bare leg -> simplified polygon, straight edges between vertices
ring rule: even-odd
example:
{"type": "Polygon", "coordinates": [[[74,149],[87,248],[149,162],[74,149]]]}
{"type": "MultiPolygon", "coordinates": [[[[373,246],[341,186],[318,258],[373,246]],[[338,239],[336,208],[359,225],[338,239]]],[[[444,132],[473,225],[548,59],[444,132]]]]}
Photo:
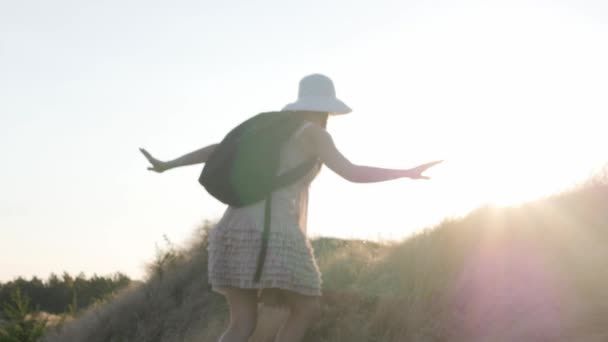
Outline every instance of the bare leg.
{"type": "Polygon", "coordinates": [[[300,295],[298,294],[291,293],[287,295],[290,308],[290,313],[288,319],[279,331],[274,342],[296,342],[301,341],[311,323],[320,317],[320,306],[318,297],[300,295]]]}
{"type": "Polygon", "coordinates": [[[255,329],[257,321],[257,297],[256,290],[241,289],[235,288],[231,288],[226,291],[226,295],[230,308],[230,323],[228,328],[220,338],[218,342],[247,342],[249,338],[253,333],[255,329]]]}

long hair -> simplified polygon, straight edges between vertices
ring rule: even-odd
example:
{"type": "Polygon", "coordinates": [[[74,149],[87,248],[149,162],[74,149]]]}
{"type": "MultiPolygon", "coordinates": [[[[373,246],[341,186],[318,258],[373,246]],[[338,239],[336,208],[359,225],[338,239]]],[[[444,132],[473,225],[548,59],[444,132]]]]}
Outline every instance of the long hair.
{"type": "MultiPolygon", "coordinates": [[[[303,112],[299,115],[303,115],[306,119],[319,125],[325,129],[327,129],[327,124],[329,115],[328,113],[316,112],[303,112]]],[[[317,177],[317,176],[320,172],[322,167],[322,163],[320,161],[314,168],[314,176],[310,179],[312,180],[317,177]]]]}

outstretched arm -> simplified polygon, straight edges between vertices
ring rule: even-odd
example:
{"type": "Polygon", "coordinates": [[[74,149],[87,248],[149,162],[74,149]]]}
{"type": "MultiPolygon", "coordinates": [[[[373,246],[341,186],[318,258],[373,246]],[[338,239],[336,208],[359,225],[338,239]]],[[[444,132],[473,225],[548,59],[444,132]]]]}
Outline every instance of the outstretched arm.
{"type": "Polygon", "coordinates": [[[140,150],[152,166],[147,169],[158,173],[177,167],[205,163],[216,148],[218,144],[213,144],[192,152],[191,152],[171,161],[161,161],[155,158],[148,152],[144,149],[140,147],[140,150]]]}
{"type": "Polygon", "coordinates": [[[318,154],[322,162],[339,175],[349,181],[359,183],[369,183],[386,181],[405,177],[415,179],[430,179],[421,174],[426,170],[442,161],[437,161],[421,165],[411,169],[389,169],[376,167],[356,165],[350,162],[336,147],[331,136],[327,131],[316,125],[310,125],[307,129],[307,133],[312,137],[318,154]]]}

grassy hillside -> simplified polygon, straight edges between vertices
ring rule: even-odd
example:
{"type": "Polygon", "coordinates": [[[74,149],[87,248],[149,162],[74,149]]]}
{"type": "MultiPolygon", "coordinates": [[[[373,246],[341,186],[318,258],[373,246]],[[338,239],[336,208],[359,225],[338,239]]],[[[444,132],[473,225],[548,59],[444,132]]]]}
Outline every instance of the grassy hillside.
{"type": "MultiPolygon", "coordinates": [[[[324,278],[323,317],[309,332],[305,341],[608,341],[608,183],[596,182],[576,190],[517,207],[507,208],[481,208],[460,219],[449,220],[399,243],[381,245],[369,242],[320,239],[312,241],[324,278]]],[[[110,302],[91,309],[63,327],[61,331],[48,335],[45,341],[215,341],[227,323],[228,313],[223,299],[209,290],[206,281],[206,230],[201,228],[195,243],[183,250],[169,249],[156,260],[146,283],[123,292],[110,302]]],[[[260,307],[261,318],[253,341],[270,341],[286,312],[260,307]]]]}

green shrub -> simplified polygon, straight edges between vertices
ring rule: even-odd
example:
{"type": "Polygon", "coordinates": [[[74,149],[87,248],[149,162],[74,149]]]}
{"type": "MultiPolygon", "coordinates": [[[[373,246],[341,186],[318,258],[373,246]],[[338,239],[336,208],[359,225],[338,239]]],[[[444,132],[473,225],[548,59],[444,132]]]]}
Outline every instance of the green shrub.
{"type": "Polygon", "coordinates": [[[12,294],[9,302],[3,304],[2,307],[4,313],[9,320],[4,326],[0,327],[0,342],[33,342],[37,341],[43,336],[46,325],[46,319],[40,318],[39,311],[30,309],[30,300],[28,296],[21,294],[21,291],[18,287],[12,294]]]}

